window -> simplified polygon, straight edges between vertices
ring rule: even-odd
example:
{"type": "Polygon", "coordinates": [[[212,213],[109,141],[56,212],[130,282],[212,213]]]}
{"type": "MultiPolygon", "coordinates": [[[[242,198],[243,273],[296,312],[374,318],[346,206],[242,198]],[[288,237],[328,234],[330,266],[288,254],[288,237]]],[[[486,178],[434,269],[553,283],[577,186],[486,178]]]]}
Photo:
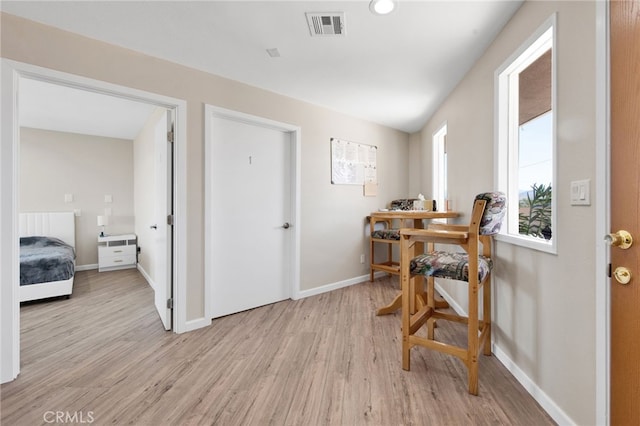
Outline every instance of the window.
{"type": "Polygon", "coordinates": [[[446,147],[447,125],[445,122],[432,136],[433,146],[433,164],[432,168],[433,172],[433,198],[436,202],[438,210],[445,210],[446,208],[445,204],[447,197],[447,152],[446,147]]]}
{"type": "Polygon", "coordinates": [[[555,233],[556,229],[555,156],[555,14],[496,71],[496,105],[497,111],[496,134],[496,183],[499,190],[506,193],[509,201],[506,222],[498,239],[520,245],[554,253],[556,252],[555,233]]]}

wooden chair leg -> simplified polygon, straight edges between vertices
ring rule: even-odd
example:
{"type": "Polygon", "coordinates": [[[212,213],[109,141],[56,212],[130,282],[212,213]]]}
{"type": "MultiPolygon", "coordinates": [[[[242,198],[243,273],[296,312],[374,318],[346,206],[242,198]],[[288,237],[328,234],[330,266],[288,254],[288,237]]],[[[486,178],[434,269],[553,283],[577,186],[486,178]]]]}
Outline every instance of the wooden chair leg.
{"type": "Polygon", "coordinates": [[[413,245],[410,245],[409,240],[401,238],[400,282],[402,298],[401,322],[402,334],[402,368],[407,371],[410,370],[410,354],[411,346],[409,342],[411,316],[413,312],[411,309],[413,304],[415,304],[415,278],[410,277],[409,264],[409,260],[413,258],[414,254],[413,245]]]}
{"type": "Polygon", "coordinates": [[[469,394],[478,395],[478,364],[479,342],[479,336],[478,332],[479,328],[478,313],[478,288],[477,271],[470,267],[468,289],[469,310],[468,315],[468,336],[467,359],[469,390],[469,394]]]}
{"type": "Polygon", "coordinates": [[[491,355],[491,320],[491,308],[492,310],[491,301],[491,275],[489,275],[486,280],[483,286],[483,330],[487,329],[486,336],[484,342],[483,349],[483,353],[486,357],[491,355]]]}
{"type": "Polygon", "coordinates": [[[476,354],[468,361],[468,392],[473,395],[478,395],[478,387],[479,389],[478,380],[478,358],[476,354]]]}
{"type": "Polygon", "coordinates": [[[410,369],[410,350],[411,348],[408,341],[408,337],[403,336],[402,349],[402,366],[403,370],[409,371],[410,369]]]}
{"type": "MultiPolygon", "coordinates": [[[[430,276],[426,278],[427,284],[427,305],[435,311],[436,303],[435,305],[435,300],[434,277],[430,276]]],[[[434,329],[436,325],[435,319],[429,319],[427,323],[427,338],[434,341],[434,329]]]]}
{"type": "Polygon", "coordinates": [[[375,264],[375,251],[373,237],[373,233],[375,229],[375,222],[373,218],[371,218],[370,221],[370,227],[369,250],[370,272],[370,282],[374,282],[374,269],[370,266],[374,264],[375,264]]]}
{"type": "Polygon", "coordinates": [[[411,346],[409,342],[410,332],[410,322],[412,313],[410,309],[410,299],[414,298],[414,294],[411,290],[415,284],[415,278],[409,278],[403,274],[401,278],[402,296],[402,369],[409,371],[410,369],[410,354],[411,346]]]}

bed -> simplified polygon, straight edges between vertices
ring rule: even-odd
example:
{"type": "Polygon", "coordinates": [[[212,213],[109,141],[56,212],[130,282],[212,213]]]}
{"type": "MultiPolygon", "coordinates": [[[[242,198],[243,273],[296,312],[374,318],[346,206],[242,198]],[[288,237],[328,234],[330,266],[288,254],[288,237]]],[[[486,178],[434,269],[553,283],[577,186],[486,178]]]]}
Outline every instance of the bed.
{"type": "Polygon", "coordinates": [[[73,212],[38,212],[36,213],[20,213],[19,220],[20,252],[20,302],[62,296],[70,297],[73,290],[73,283],[75,272],[75,218],[73,212]]]}

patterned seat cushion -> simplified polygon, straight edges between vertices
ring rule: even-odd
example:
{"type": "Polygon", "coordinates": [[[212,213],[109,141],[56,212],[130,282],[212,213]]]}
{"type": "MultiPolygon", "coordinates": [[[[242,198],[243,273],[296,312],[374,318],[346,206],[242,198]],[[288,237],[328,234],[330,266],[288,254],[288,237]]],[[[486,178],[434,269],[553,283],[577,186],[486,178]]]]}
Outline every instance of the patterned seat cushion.
{"type": "Polygon", "coordinates": [[[383,229],[379,230],[374,230],[371,236],[373,238],[379,239],[394,240],[400,240],[400,230],[398,229],[383,229]]]}
{"type": "MultiPolygon", "coordinates": [[[[416,257],[410,263],[410,270],[411,274],[418,274],[463,281],[468,281],[468,257],[467,253],[439,251],[429,252],[416,257]]],[[[481,283],[485,279],[493,267],[492,260],[479,255],[479,264],[478,277],[481,283]]]]}
{"type": "Polygon", "coordinates": [[[479,235],[494,235],[499,233],[503,219],[506,213],[506,196],[500,192],[488,192],[479,194],[474,198],[477,200],[483,200],[487,201],[481,220],[479,231],[479,235]]]}

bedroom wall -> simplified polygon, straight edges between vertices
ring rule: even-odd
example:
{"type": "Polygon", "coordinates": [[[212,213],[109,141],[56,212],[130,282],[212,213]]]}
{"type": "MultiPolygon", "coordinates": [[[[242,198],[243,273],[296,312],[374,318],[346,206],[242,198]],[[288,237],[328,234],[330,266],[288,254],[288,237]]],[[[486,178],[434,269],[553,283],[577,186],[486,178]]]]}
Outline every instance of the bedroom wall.
{"type": "Polygon", "coordinates": [[[134,226],[133,213],[133,145],[131,140],[118,139],[28,128],[20,128],[20,211],[26,212],[45,211],[69,211],[80,210],[80,216],[75,218],[76,228],[76,263],[79,269],[97,268],[97,238],[101,230],[97,225],[97,216],[105,214],[105,208],[111,208],[113,212],[104,231],[109,234],[133,232],[134,226]],[[104,203],[104,195],[112,195],[113,203],[104,203]],[[65,194],[72,194],[73,202],[65,202],[65,194]]]}
{"type": "Polygon", "coordinates": [[[154,239],[157,235],[150,229],[150,225],[156,222],[155,213],[155,170],[154,155],[155,147],[154,142],[155,126],[162,117],[165,110],[158,107],[147,120],[139,134],[133,142],[133,155],[134,169],[133,190],[135,222],[135,232],[138,238],[138,247],[140,251],[138,258],[138,268],[141,269],[152,287],[154,285],[155,251],[154,239]]]}
{"type": "MultiPolygon", "coordinates": [[[[595,183],[596,97],[595,60],[596,21],[595,2],[525,2],[478,62],[422,129],[422,165],[431,164],[431,134],[446,120],[448,124],[449,193],[456,207],[465,213],[462,223],[468,220],[474,194],[494,188],[494,72],[552,13],[557,12],[557,129],[557,179],[554,190],[558,194],[557,256],[501,242],[496,243],[497,260],[494,275],[494,322],[492,327],[496,350],[532,381],[535,394],[552,404],[546,408],[556,410],[569,424],[596,424],[595,395],[595,248],[601,239],[596,239],[594,206],[570,206],[569,188],[571,180],[588,179],[595,183]]],[[[442,281],[443,288],[466,310],[466,287],[442,281]]],[[[431,174],[422,173],[422,187],[431,187],[431,174]]]]}
{"type": "Polygon", "coordinates": [[[187,320],[198,320],[204,316],[204,124],[203,107],[206,103],[233,110],[299,126],[302,134],[301,153],[301,275],[300,290],[310,290],[359,277],[365,278],[368,273],[368,260],[360,264],[360,254],[368,254],[365,215],[384,206],[392,199],[408,196],[408,134],[234,81],[60,30],[3,13],[1,17],[1,56],[5,58],[164,95],[187,100],[187,185],[186,278],[187,310],[187,320]],[[330,185],[330,140],[331,136],[378,146],[378,174],[379,184],[377,197],[362,197],[362,187],[349,185],[330,185]]]}

